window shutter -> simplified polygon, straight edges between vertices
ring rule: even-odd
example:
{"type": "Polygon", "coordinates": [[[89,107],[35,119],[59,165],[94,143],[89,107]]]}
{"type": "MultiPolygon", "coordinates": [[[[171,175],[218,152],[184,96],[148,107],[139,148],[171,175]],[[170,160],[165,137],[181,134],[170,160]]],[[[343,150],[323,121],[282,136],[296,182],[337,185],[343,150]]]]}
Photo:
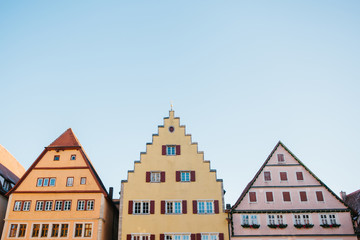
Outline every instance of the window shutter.
{"type": "Polygon", "coordinates": [[[180,145],[176,145],[176,155],[180,155],[180,145]]]}
{"type": "Polygon", "coordinates": [[[219,201],[218,200],[214,200],[214,208],[215,214],[218,214],[219,212],[219,201]]]}
{"type": "Polygon", "coordinates": [[[191,182],[195,182],[195,171],[191,171],[190,173],[191,177],[191,182]]]}
{"type": "Polygon", "coordinates": [[[151,172],[146,172],[146,182],[150,182],[151,176],[151,172]]]}
{"type": "Polygon", "coordinates": [[[164,234],[160,234],[160,240],[164,240],[164,234]]]}
{"type": "Polygon", "coordinates": [[[128,210],[128,214],[132,214],[133,212],[133,201],[129,201],[128,210]]]}
{"type": "Polygon", "coordinates": [[[291,202],[290,193],[290,192],[283,192],[283,201],[289,202],[290,200],[291,202]]]}
{"type": "Polygon", "coordinates": [[[166,145],[162,145],[162,155],[166,155],[166,145]]]}
{"type": "Polygon", "coordinates": [[[266,192],[266,198],[267,202],[273,202],[273,193],[271,192],[266,192]]]}
{"type": "Polygon", "coordinates": [[[197,214],[197,201],[195,200],[193,200],[193,214],[197,214]]]}
{"type": "Polygon", "coordinates": [[[287,181],[287,173],[285,172],[280,172],[280,180],[283,181],[287,181]]]}
{"type": "Polygon", "coordinates": [[[155,201],[153,200],[151,200],[150,203],[150,214],[154,214],[155,201]]]}
{"type": "Polygon", "coordinates": [[[187,202],[188,201],[184,200],[182,202],[182,213],[185,214],[187,213],[187,202]]]}
{"type": "Polygon", "coordinates": [[[264,177],[265,181],[271,181],[271,173],[269,171],[265,171],[264,173],[264,177]]]}
{"type": "Polygon", "coordinates": [[[191,240],[196,240],[196,234],[191,234],[191,240]]]}
{"type": "Polygon", "coordinates": [[[161,177],[160,181],[162,182],[165,182],[165,172],[164,171],[160,173],[160,179],[161,177]]]}
{"type": "Polygon", "coordinates": [[[155,235],[153,234],[150,235],[150,240],[155,240],[155,235]]]}
{"type": "Polygon", "coordinates": [[[297,180],[304,180],[303,175],[303,173],[301,172],[296,172],[297,180]]]}
{"type": "Polygon", "coordinates": [[[180,171],[176,171],[176,182],[180,182],[181,178],[180,173],[181,175],[180,171]]]}
{"type": "Polygon", "coordinates": [[[199,240],[201,240],[201,233],[197,233],[196,235],[196,239],[199,240]]]}
{"type": "Polygon", "coordinates": [[[161,202],[161,214],[165,214],[165,202],[163,199],[161,202]]]}
{"type": "Polygon", "coordinates": [[[316,191],[317,202],[318,201],[324,201],[323,195],[322,191],[316,191]]]}
{"type": "Polygon", "coordinates": [[[300,194],[300,198],[302,202],[307,201],[307,195],[305,191],[301,191],[300,194]]]}
{"type": "Polygon", "coordinates": [[[131,240],[131,234],[127,234],[127,240],[131,240]]]}
{"type": "Polygon", "coordinates": [[[256,192],[249,192],[250,203],[251,202],[257,202],[256,192]]]}
{"type": "Polygon", "coordinates": [[[219,240],[224,240],[224,234],[223,233],[219,233],[219,240]]]}
{"type": "Polygon", "coordinates": [[[282,154],[277,154],[278,160],[278,162],[284,162],[284,155],[282,154]]]}

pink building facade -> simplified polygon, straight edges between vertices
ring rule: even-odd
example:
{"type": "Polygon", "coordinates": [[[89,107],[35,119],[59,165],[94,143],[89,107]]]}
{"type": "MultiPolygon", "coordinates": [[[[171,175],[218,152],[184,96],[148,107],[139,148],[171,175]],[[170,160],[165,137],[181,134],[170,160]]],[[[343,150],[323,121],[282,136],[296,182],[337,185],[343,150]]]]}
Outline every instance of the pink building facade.
{"type": "Polygon", "coordinates": [[[255,176],[245,189],[237,201],[229,211],[229,230],[231,240],[279,240],[283,239],[306,240],[355,240],[357,239],[355,234],[349,208],[319,179],[280,142],[279,142],[255,176]]]}

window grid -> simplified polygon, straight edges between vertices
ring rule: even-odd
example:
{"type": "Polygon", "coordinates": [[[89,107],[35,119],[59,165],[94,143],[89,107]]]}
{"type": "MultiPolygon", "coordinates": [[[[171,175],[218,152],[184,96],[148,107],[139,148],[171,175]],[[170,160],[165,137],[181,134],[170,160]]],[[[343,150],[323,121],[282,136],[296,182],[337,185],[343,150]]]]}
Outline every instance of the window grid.
{"type": "Polygon", "coordinates": [[[213,202],[214,204],[213,200],[206,201],[202,200],[199,200],[197,203],[198,207],[197,205],[198,213],[201,214],[210,214],[214,213],[213,202]]]}

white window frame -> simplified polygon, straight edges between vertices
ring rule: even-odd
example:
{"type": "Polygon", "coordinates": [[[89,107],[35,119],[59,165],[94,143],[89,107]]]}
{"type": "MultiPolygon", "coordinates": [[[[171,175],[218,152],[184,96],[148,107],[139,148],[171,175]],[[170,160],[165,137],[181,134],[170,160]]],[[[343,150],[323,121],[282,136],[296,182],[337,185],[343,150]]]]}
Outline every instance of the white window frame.
{"type": "Polygon", "coordinates": [[[180,171],[180,181],[183,182],[190,182],[191,180],[191,171],[180,171]]]}
{"type": "Polygon", "coordinates": [[[52,211],[53,201],[45,201],[44,207],[44,211],[52,211]]]}
{"type": "Polygon", "coordinates": [[[15,201],[13,211],[21,211],[22,203],[22,201],[15,201]]]}
{"type": "Polygon", "coordinates": [[[72,202],[71,200],[64,200],[63,207],[63,211],[70,211],[71,210],[71,206],[72,202]]]}
{"type": "Polygon", "coordinates": [[[283,153],[279,153],[276,155],[278,164],[282,164],[286,162],[285,155],[283,153]],[[283,155],[283,161],[279,161],[279,159],[278,155],[283,155]]]}
{"type": "Polygon", "coordinates": [[[299,213],[297,214],[293,214],[293,219],[294,225],[301,225],[312,224],[312,221],[311,216],[312,215],[303,213],[299,213]]]}
{"type": "Polygon", "coordinates": [[[131,240],[150,240],[150,236],[152,236],[148,233],[133,233],[135,234],[131,234],[131,240]]]}
{"type": "Polygon", "coordinates": [[[257,192],[255,191],[249,191],[248,196],[248,198],[249,204],[253,204],[257,203],[258,197],[257,192]],[[255,194],[256,201],[254,202],[252,202],[250,196],[250,192],[254,192],[255,194]]]}
{"type": "Polygon", "coordinates": [[[219,233],[201,233],[201,240],[219,240],[219,233]]]}
{"type": "Polygon", "coordinates": [[[74,229],[73,227],[74,232],[73,234],[73,238],[77,239],[82,238],[91,238],[93,236],[94,228],[94,224],[91,222],[75,222],[74,225],[74,229]],[[86,237],[85,236],[85,226],[86,224],[90,224],[91,226],[91,235],[86,237]],[[81,224],[82,225],[82,229],[81,236],[75,236],[76,230],[76,226],[77,224],[81,224]]]}
{"type": "Polygon", "coordinates": [[[80,180],[80,185],[85,185],[87,180],[87,178],[85,177],[81,177],[80,180]]]}
{"type": "Polygon", "coordinates": [[[161,172],[150,172],[150,182],[157,183],[161,182],[161,172]]]}
{"type": "Polygon", "coordinates": [[[280,182],[288,182],[289,178],[288,172],[286,171],[280,171],[279,174],[279,178],[280,182]],[[282,172],[286,173],[286,180],[281,180],[281,173],[284,173],[282,172]]]}
{"type": "Polygon", "coordinates": [[[165,233],[164,236],[164,240],[190,240],[191,238],[191,234],[189,233],[165,233]]]}
{"type": "Polygon", "coordinates": [[[176,145],[166,145],[166,155],[169,156],[175,156],[176,154],[176,145]]]}
{"type": "Polygon", "coordinates": [[[143,215],[150,214],[150,208],[151,208],[150,204],[150,200],[137,200],[133,201],[133,214],[136,215],[143,215]],[[137,208],[137,204],[139,204],[140,208],[137,208]],[[140,210],[139,211],[139,212],[136,211],[140,210]],[[146,206],[147,204],[147,208],[146,206]],[[147,209],[147,213],[146,211],[147,209]]]}
{"type": "Polygon", "coordinates": [[[339,221],[339,219],[336,213],[319,213],[319,217],[320,225],[326,224],[331,225],[336,224],[340,224],[339,221]],[[323,216],[325,216],[326,223],[323,222],[322,217],[323,216]]]}
{"type": "Polygon", "coordinates": [[[44,209],[44,204],[45,206],[44,201],[38,201],[37,200],[36,205],[35,211],[43,211],[44,209]]]}
{"type": "Polygon", "coordinates": [[[78,200],[77,205],[77,211],[85,211],[86,206],[85,203],[86,205],[86,200],[78,200]]]}
{"type": "Polygon", "coordinates": [[[268,225],[275,225],[286,224],[285,217],[283,214],[268,214],[267,217],[267,221],[268,225]]]}
{"type": "Polygon", "coordinates": [[[94,206],[95,202],[94,200],[87,200],[86,203],[86,209],[87,211],[91,211],[94,210],[94,206]]]}
{"type": "Polygon", "coordinates": [[[297,181],[302,182],[305,180],[304,173],[303,171],[296,171],[295,173],[296,179],[297,181]],[[298,172],[301,172],[303,177],[303,180],[298,180],[297,175],[298,172]]]}
{"type": "Polygon", "coordinates": [[[200,214],[213,214],[215,213],[214,204],[214,200],[197,200],[197,213],[200,214]],[[203,213],[200,206],[203,204],[204,208],[204,212],[203,213]]]}
{"type": "Polygon", "coordinates": [[[68,177],[66,182],[66,186],[68,187],[72,187],[74,184],[74,177],[68,177]]]}
{"type": "Polygon", "coordinates": [[[23,211],[30,211],[31,201],[23,201],[22,210],[23,211]]]}
{"type": "Polygon", "coordinates": [[[182,214],[182,201],[180,200],[175,200],[173,201],[165,201],[165,213],[168,214],[182,214]],[[179,212],[175,212],[178,210],[179,210],[179,212]],[[178,205],[178,208],[175,206],[178,205]]]}
{"type": "Polygon", "coordinates": [[[56,200],[55,202],[54,211],[62,211],[63,207],[63,203],[64,204],[62,200],[56,200]],[[59,208],[60,206],[60,210],[59,208]]]}
{"type": "Polygon", "coordinates": [[[263,174],[264,182],[271,182],[272,180],[272,176],[271,171],[264,171],[263,174]],[[269,172],[270,176],[270,180],[266,180],[265,176],[265,172],[269,172]]]}

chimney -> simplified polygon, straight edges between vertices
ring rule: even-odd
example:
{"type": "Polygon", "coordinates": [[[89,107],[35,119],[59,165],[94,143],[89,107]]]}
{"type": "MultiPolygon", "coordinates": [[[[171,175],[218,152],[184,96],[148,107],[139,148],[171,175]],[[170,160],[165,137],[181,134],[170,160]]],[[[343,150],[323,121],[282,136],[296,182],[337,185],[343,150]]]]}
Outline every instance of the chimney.
{"type": "Polygon", "coordinates": [[[346,201],[346,192],[345,191],[341,191],[340,194],[341,197],[343,201],[346,201]]]}
{"type": "Polygon", "coordinates": [[[109,190],[109,197],[112,201],[113,197],[113,187],[110,187],[109,190]]]}
{"type": "Polygon", "coordinates": [[[231,204],[226,204],[226,209],[231,209],[231,204]]]}

